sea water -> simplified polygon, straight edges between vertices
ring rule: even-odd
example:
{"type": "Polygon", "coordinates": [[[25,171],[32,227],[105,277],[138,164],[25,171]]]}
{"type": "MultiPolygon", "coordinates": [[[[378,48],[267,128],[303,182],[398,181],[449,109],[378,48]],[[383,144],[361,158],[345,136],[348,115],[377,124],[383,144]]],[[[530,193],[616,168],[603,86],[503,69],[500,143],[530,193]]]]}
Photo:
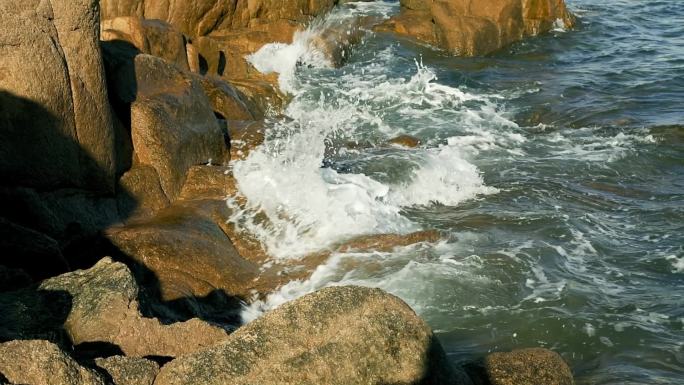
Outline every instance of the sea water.
{"type": "Polygon", "coordinates": [[[483,58],[454,58],[432,48],[384,34],[368,33],[342,68],[333,69],[311,41],[323,29],[348,24],[352,17],[368,15],[387,17],[398,10],[397,2],[354,3],[297,34],[293,44],[269,44],[247,59],[260,71],[278,73],[280,88],[293,97],[282,116],[267,119],[267,141],[246,159],[232,164],[240,193],[248,200],[236,224],[254,233],[274,259],[295,260],[336,243],[360,235],[435,229],[443,234],[442,240],[379,252],[334,253],[305,280],[294,281],[243,309],[245,323],[282,303],[327,286],[348,284],[379,287],[402,298],[433,327],[453,363],[464,362],[490,352],[540,345],[558,351],[570,362],[579,384],[684,384],[684,3],[680,0],[650,1],[618,0],[604,1],[574,0],[567,3],[578,18],[577,28],[565,31],[561,26],[542,36],[531,38],[483,58]],[[387,145],[387,141],[399,135],[412,135],[422,142],[416,149],[387,145]],[[268,225],[249,219],[257,211],[269,217],[268,225]]]}

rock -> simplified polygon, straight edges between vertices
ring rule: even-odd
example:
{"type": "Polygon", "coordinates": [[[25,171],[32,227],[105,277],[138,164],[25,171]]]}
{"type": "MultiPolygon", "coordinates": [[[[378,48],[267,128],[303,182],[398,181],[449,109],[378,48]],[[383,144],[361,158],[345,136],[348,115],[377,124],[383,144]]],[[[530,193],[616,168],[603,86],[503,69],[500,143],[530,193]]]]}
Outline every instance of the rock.
{"type": "Polygon", "coordinates": [[[495,353],[488,355],[485,359],[485,370],[491,385],[573,385],[574,381],[571,370],[560,355],[547,349],[538,348],[516,350],[506,353],[495,353]]]}
{"type": "MultiPolygon", "coordinates": [[[[194,206],[179,202],[171,207],[160,211],[153,218],[131,222],[122,227],[113,227],[107,231],[107,237],[131,262],[140,265],[155,275],[162,301],[177,301],[187,297],[206,298],[213,294],[226,295],[232,298],[248,298],[259,273],[259,266],[242,258],[230,240],[213,219],[194,206]]],[[[227,212],[227,207],[223,201],[219,201],[227,212]]]]}
{"type": "Polygon", "coordinates": [[[333,287],[308,295],[284,305],[234,332],[224,343],[200,352],[176,359],[163,367],[154,385],[213,384],[410,384],[449,384],[458,383],[446,361],[445,354],[428,326],[402,301],[377,289],[354,287],[333,287]]]}
{"type": "Polygon", "coordinates": [[[77,271],[52,278],[41,283],[38,289],[43,292],[68,293],[71,298],[71,305],[63,327],[74,345],[93,343],[107,343],[115,346],[128,356],[141,357],[150,356],[175,357],[193,352],[216,343],[226,337],[225,331],[195,318],[186,322],[164,325],[157,319],[143,317],[140,312],[140,305],[138,301],[139,289],[129,269],[123,264],[104,258],[90,269],[77,271]]]}
{"type": "Polygon", "coordinates": [[[388,141],[389,144],[401,146],[401,147],[412,148],[418,147],[422,143],[418,138],[408,135],[400,135],[388,141]]]}
{"type": "Polygon", "coordinates": [[[5,185],[18,185],[43,189],[73,187],[113,193],[115,183],[116,165],[115,134],[108,99],[98,33],[98,2],[94,0],[69,1],[65,0],[18,2],[8,0],[1,0],[0,5],[0,101],[0,173],[5,185]]]}
{"type": "Polygon", "coordinates": [[[223,29],[237,29],[271,23],[281,20],[291,20],[301,23],[309,20],[330,10],[336,4],[337,0],[291,0],[283,2],[282,0],[254,0],[250,1],[200,0],[191,2],[184,2],[145,0],[102,0],[101,5],[102,20],[110,19],[120,16],[136,16],[148,19],[156,19],[163,20],[173,25],[182,32],[193,37],[206,35],[213,31],[223,29]]]}
{"type": "Polygon", "coordinates": [[[23,269],[30,272],[34,279],[41,279],[64,272],[68,270],[68,265],[63,256],[57,241],[46,235],[28,228],[9,221],[4,218],[0,217],[0,263],[10,267],[23,269]]]}
{"type": "Polygon", "coordinates": [[[153,361],[142,358],[138,358],[121,356],[114,356],[106,358],[99,358],[95,360],[96,365],[106,371],[111,378],[114,385],[152,385],[159,371],[159,365],[153,361]]]}
{"type": "Polygon", "coordinates": [[[126,194],[119,194],[118,207],[120,212],[125,213],[127,218],[132,218],[152,215],[159,210],[168,207],[171,203],[161,187],[159,175],[156,170],[151,166],[142,164],[135,166],[122,175],[119,181],[119,188],[125,190],[126,194]]]}
{"type": "Polygon", "coordinates": [[[176,199],[185,180],[187,170],[194,165],[212,162],[221,163],[228,158],[227,144],[222,131],[199,81],[162,60],[148,55],[139,55],[135,57],[137,92],[131,107],[131,133],[135,155],[140,163],[152,166],[158,173],[163,192],[172,201],[176,199]]]}
{"type": "Polygon", "coordinates": [[[401,13],[377,28],[381,31],[390,31],[399,34],[413,37],[420,41],[443,48],[453,54],[464,56],[474,56],[485,55],[521,39],[526,36],[531,36],[550,31],[559,20],[568,28],[574,25],[574,17],[566,8],[563,0],[487,0],[474,2],[473,0],[437,0],[429,2],[422,0],[401,0],[401,13]]]}
{"type": "Polygon", "coordinates": [[[7,266],[0,265],[0,292],[16,290],[30,285],[32,281],[28,274],[24,270],[11,268],[5,267],[7,266]]]}
{"type": "Polygon", "coordinates": [[[254,107],[250,108],[244,95],[233,86],[227,82],[215,76],[200,77],[200,82],[206,95],[209,99],[215,114],[222,120],[254,120],[255,116],[251,111],[257,109],[254,107]]]}
{"type": "Polygon", "coordinates": [[[188,55],[186,51],[186,46],[187,40],[183,34],[177,31],[169,24],[160,20],[147,20],[136,17],[118,17],[110,20],[103,20],[100,25],[101,31],[101,40],[106,41],[119,40],[129,42],[142,53],[149,54],[163,59],[174,64],[179,68],[185,70],[189,70],[188,55]]]}
{"type": "Polygon", "coordinates": [[[11,383],[17,384],[76,385],[103,385],[107,384],[97,373],[80,365],[51,342],[38,340],[25,340],[23,341],[13,341],[0,344],[0,373],[11,383]]]}
{"type": "Polygon", "coordinates": [[[255,149],[263,143],[265,138],[265,129],[263,121],[230,121],[228,124],[228,129],[231,140],[230,152],[231,156],[231,160],[243,160],[255,149]]]}

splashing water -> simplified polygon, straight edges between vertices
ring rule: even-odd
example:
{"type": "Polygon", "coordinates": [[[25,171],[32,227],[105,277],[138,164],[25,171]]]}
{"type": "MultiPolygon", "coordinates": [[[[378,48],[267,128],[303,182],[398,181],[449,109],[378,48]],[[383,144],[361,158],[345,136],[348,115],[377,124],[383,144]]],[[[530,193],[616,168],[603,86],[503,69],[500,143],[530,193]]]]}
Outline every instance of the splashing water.
{"type": "Polygon", "coordinates": [[[678,383],[684,373],[683,252],[684,185],[681,108],[684,73],[681,51],[673,48],[684,30],[665,15],[682,14],[674,0],[634,4],[624,1],[601,3],[577,0],[570,4],[580,16],[580,28],[532,38],[488,58],[459,59],[385,35],[370,34],[354,50],[345,67],[333,69],[313,42],[322,30],[344,24],[357,15],[389,15],[398,8],[395,2],[356,3],[355,9],[342,9],[297,35],[292,45],[269,44],[248,59],[261,71],[278,73],[281,88],[293,96],[282,118],[269,120],[266,142],[233,168],[243,200],[233,203],[235,225],[256,235],[274,259],[295,259],[359,235],[437,229],[445,236],[441,241],[396,248],[390,252],[335,252],[306,279],[293,281],[246,306],[242,314],[245,323],[283,303],[326,286],[351,284],[379,287],[402,298],[433,326],[453,362],[479,357],[490,351],[542,345],[559,351],[572,364],[579,384],[678,383]],[[386,143],[398,135],[412,135],[422,142],[416,149],[391,146],[386,143]]]}

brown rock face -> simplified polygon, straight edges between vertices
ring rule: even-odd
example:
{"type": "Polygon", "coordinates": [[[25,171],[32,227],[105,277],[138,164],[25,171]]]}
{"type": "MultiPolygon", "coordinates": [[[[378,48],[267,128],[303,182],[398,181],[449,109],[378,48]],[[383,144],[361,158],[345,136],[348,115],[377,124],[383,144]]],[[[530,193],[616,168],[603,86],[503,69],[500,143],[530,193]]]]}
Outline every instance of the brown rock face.
{"type": "Polygon", "coordinates": [[[427,325],[402,301],[377,289],[354,287],[336,287],[322,290],[284,305],[236,331],[226,342],[209,349],[177,359],[164,366],[155,381],[155,385],[203,384],[207,385],[238,384],[282,385],[291,384],[452,384],[459,383],[446,363],[444,353],[427,325]]]}
{"type": "Polygon", "coordinates": [[[574,381],[571,370],[560,355],[547,349],[539,348],[517,350],[506,353],[494,353],[487,356],[485,360],[486,373],[492,385],[573,385],[574,381]]]}
{"type": "Polygon", "coordinates": [[[116,168],[114,131],[99,46],[98,2],[94,0],[25,1],[1,0],[0,5],[0,173],[5,185],[19,185],[44,189],[53,189],[62,187],[81,188],[110,192],[114,189],[116,168]]]}
{"type": "Polygon", "coordinates": [[[230,0],[201,0],[190,2],[185,1],[153,0],[102,0],[101,4],[103,20],[109,19],[120,16],[136,16],[148,19],[156,19],[163,20],[175,26],[184,33],[193,37],[205,35],[215,30],[224,29],[237,29],[270,23],[280,20],[291,20],[297,22],[303,22],[328,11],[336,4],[337,0],[254,0],[250,1],[230,0]]]}
{"type": "Polygon", "coordinates": [[[197,319],[163,326],[157,319],[143,317],[140,313],[138,299],[138,287],[129,269],[124,264],[112,262],[110,258],[105,258],[90,269],[77,271],[46,280],[38,288],[43,292],[66,293],[71,297],[71,306],[63,327],[70,339],[75,345],[91,342],[106,342],[118,346],[126,355],[135,357],[152,356],[174,357],[193,352],[216,343],[226,337],[225,331],[197,319]]]}
{"type": "Polygon", "coordinates": [[[149,54],[163,59],[174,64],[181,69],[189,70],[188,57],[186,50],[186,39],[183,34],[175,30],[171,25],[160,20],[147,20],[134,17],[119,17],[109,20],[103,20],[100,26],[101,30],[101,40],[106,41],[112,41],[117,40],[129,42],[142,53],[149,54]]]}
{"type": "Polygon", "coordinates": [[[408,135],[401,135],[392,139],[388,143],[390,144],[408,148],[413,148],[418,147],[421,143],[419,139],[415,137],[408,135]]]}
{"type": "Polygon", "coordinates": [[[401,0],[402,10],[400,14],[377,28],[382,31],[389,31],[413,37],[419,40],[442,48],[455,55],[470,56],[485,55],[521,39],[526,36],[530,36],[549,31],[559,19],[568,28],[574,24],[574,17],[570,14],[562,0],[436,0],[432,1],[420,0],[401,0]]]}
{"type": "Polygon", "coordinates": [[[104,358],[99,358],[95,360],[96,365],[106,371],[112,379],[114,385],[152,385],[156,376],[159,371],[159,365],[152,361],[142,358],[119,356],[104,358]]]}
{"type": "MultiPolygon", "coordinates": [[[[108,235],[112,243],[132,260],[154,273],[158,281],[161,296],[163,301],[171,301],[190,296],[199,297],[206,297],[216,291],[243,298],[248,297],[254,281],[259,273],[258,265],[241,258],[231,241],[216,223],[196,207],[178,203],[149,219],[129,223],[124,228],[111,228],[108,235]]],[[[225,203],[221,202],[226,210],[225,203]]]]}
{"type": "Polygon", "coordinates": [[[209,100],[206,96],[199,81],[162,60],[148,55],[137,55],[135,61],[137,92],[135,100],[131,106],[131,133],[135,155],[140,163],[152,166],[158,172],[163,191],[170,200],[176,199],[185,180],[187,170],[192,166],[210,162],[221,163],[226,159],[228,150],[224,135],[214,114],[209,100]]]}
{"type": "Polygon", "coordinates": [[[0,344],[0,371],[11,384],[35,384],[58,385],[66,384],[73,385],[105,385],[106,383],[97,373],[80,365],[51,342],[39,340],[25,340],[21,341],[13,341],[0,344]]]}

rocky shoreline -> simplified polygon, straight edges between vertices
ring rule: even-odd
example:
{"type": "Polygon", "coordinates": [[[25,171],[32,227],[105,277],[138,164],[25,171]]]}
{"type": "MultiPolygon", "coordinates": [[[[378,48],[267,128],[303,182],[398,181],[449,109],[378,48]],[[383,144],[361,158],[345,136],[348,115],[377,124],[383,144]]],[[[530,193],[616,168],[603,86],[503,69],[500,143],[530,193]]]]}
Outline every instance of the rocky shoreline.
{"type": "MultiPolygon", "coordinates": [[[[492,355],[460,368],[452,367],[430,328],[402,300],[378,290],[358,287],[333,287],[302,297],[242,327],[239,314],[242,304],[265,295],[291,280],[305,278],[334,251],[391,250],[395,247],[440,239],[438,231],[371,235],[348,240],[293,262],[273,262],[256,238],[228,222],[236,212],[225,204],[228,197],[243,206],[229,162],[242,159],[264,140],[264,118],[276,117],[288,100],[274,74],[262,74],[244,59],[271,42],[291,43],[295,33],[338,6],[353,6],[353,2],[332,0],[276,0],[171,2],[162,0],[0,0],[0,167],[2,171],[0,225],[0,384],[29,384],[572,384],[572,373],[559,355],[539,348],[492,355]]],[[[460,55],[480,55],[558,26],[571,27],[575,20],[560,0],[461,1],[457,0],[401,1],[402,12],[387,21],[365,19],[324,31],[308,42],[335,66],[343,65],[350,49],[368,33],[397,33],[460,55]]],[[[416,138],[398,137],[393,145],[417,146],[416,138]]]]}

